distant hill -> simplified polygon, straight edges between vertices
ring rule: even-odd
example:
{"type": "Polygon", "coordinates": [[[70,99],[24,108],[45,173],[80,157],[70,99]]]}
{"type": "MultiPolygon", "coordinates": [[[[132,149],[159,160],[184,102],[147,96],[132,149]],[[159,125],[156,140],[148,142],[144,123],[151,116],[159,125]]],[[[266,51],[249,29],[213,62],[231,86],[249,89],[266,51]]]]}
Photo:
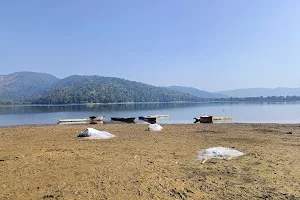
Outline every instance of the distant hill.
{"type": "Polygon", "coordinates": [[[201,101],[201,98],[175,91],[166,88],[153,86],[133,81],[118,78],[97,76],[82,76],[74,75],[61,80],[55,83],[49,91],[44,93],[39,97],[34,99],[32,103],[45,104],[56,104],[79,103],[86,103],[88,102],[101,103],[136,102],[161,102],[184,101],[201,101]]]}
{"type": "Polygon", "coordinates": [[[43,73],[27,72],[17,72],[12,74],[6,75],[0,75],[0,100],[26,100],[30,99],[44,91],[45,91],[52,87],[53,84],[57,83],[60,79],[56,78],[55,76],[43,73]]]}
{"type": "Polygon", "coordinates": [[[240,98],[249,97],[258,97],[263,96],[261,97],[274,96],[300,96],[300,88],[277,88],[273,89],[269,88],[249,88],[247,89],[240,89],[224,91],[218,92],[231,97],[236,97],[240,98]]]}
{"type": "Polygon", "coordinates": [[[175,86],[167,87],[158,87],[124,79],[111,77],[95,76],[84,76],[74,75],[63,79],[59,79],[52,75],[43,73],[29,72],[18,72],[8,75],[0,75],[0,104],[25,103],[52,104],[87,103],[91,102],[98,103],[140,102],[168,102],[181,101],[198,102],[204,99],[212,99],[232,97],[245,98],[245,97],[290,96],[300,96],[300,88],[277,88],[273,89],[263,88],[258,88],[240,89],[227,91],[223,91],[219,93],[212,93],[194,88],[190,87],[175,86]]]}
{"type": "Polygon", "coordinates": [[[174,86],[171,86],[167,88],[174,90],[174,91],[178,91],[183,93],[187,93],[197,97],[204,98],[227,98],[227,96],[223,94],[219,93],[213,93],[202,90],[197,89],[192,87],[174,86]]]}

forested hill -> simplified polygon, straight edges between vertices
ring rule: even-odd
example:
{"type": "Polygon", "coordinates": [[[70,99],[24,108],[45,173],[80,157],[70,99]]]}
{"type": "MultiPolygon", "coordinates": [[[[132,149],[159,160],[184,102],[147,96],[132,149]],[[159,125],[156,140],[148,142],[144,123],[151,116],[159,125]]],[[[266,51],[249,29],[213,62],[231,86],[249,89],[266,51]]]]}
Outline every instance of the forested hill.
{"type": "Polygon", "coordinates": [[[90,102],[97,103],[109,103],[132,102],[161,102],[184,101],[201,101],[201,98],[179,92],[173,91],[169,89],[161,87],[157,87],[141,83],[118,78],[97,76],[80,76],[74,75],[61,80],[54,85],[53,88],[46,93],[42,94],[39,98],[35,98],[31,103],[42,104],[58,104],[81,103],[86,103],[90,102]]]}
{"type": "Polygon", "coordinates": [[[29,72],[15,72],[15,73],[7,75],[0,75],[0,100],[11,100],[9,101],[16,100],[18,101],[23,100],[28,100],[41,93],[44,91],[46,91],[51,88],[53,84],[57,83],[60,79],[59,79],[52,75],[43,73],[29,72]]]}

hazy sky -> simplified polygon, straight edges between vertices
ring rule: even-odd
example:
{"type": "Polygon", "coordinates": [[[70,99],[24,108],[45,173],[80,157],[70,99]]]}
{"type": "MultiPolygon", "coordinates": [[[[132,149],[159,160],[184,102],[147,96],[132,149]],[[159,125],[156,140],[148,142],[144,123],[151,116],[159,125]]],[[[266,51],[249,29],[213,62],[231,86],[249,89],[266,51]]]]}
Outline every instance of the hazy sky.
{"type": "Polygon", "coordinates": [[[97,75],[119,77],[159,86],[177,85],[190,86],[210,91],[214,91],[239,88],[260,87],[300,87],[300,0],[140,0],[53,0],[49,1],[33,0],[2,0],[0,6],[0,74],[4,75],[19,71],[30,71],[50,73],[60,78],[75,74],[82,75],[97,75]]]}

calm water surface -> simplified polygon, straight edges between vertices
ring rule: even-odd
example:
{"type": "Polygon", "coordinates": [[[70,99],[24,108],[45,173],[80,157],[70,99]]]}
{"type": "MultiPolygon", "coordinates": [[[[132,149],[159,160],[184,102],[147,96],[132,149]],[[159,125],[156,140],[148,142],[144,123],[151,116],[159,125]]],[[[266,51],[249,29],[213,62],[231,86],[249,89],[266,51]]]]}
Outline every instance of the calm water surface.
{"type": "MultiPolygon", "coordinates": [[[[193,118],[204,114],[216,116],[232,116],[232,122],[257,123],[300,123],[300,102],[281,102],[275,103],[266,102],[264,103],[158,103],[136,104],[98,104],[89,109],[86,105],[53,105],[41,106],[37,105],[23,106],[4,106],[0,107],[0,126],[44,124],[56,124],[58,119],[71,118],[85,118],[92,115],[101,115],[105,116],[104,123],[109,123],[111,117],[135,117],[148,115],[167,114],[171,117],[156,120],[158,123],[173,124],[183,123],[188,124],[194,122],[193,118]]],[[[143,122],[136,119],[136,123],[143,123],[143,122]]]]}

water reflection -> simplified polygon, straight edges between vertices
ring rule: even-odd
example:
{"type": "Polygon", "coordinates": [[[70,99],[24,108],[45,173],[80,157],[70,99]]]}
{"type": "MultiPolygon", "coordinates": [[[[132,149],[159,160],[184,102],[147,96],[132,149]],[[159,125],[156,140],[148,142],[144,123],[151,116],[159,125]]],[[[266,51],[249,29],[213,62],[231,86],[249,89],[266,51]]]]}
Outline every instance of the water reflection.
{"type": "MultiPolygon", "coordinates": [[[[4,115],[5,114],[28,114],[40,113],[63,112],[93,112],[97,113],[101,112],[120,111],[128,111],[151,110],[156,110],[180,108],[199,107],[203,106],[203,107],[211,105],[211,103],[185,103],[163,103],[129,104],[95,104],[92,108],[85,105],[48,105],[44,106],[40,105],[12,106],[4,106],[0,107],[0,114],[4,115]]],[[[212,104],[216,106],[228,105],[228,103],[221,102],[217,103],[212,104]]]]}
{"type": "Polygon", "coordinates": [[[178,102],[174,103],[148,103],[126,104],[94,104],[91,108],[85,104],[81,105],[36,105],[14,106],[0,106],[0,115],[11,114],[30,114],[41,113],[64,112],[92,112],[96,113],[116,111],[136,111],[149,110],[147,111],[156,110],[162,110],[178,108],[188,108],[199,107],[220,106],[224,106],[226,107],[234,105],[274,105],[295,104],[299,104],[299,102],[225,102],[203,103],[193,103],[178,102]]]}

